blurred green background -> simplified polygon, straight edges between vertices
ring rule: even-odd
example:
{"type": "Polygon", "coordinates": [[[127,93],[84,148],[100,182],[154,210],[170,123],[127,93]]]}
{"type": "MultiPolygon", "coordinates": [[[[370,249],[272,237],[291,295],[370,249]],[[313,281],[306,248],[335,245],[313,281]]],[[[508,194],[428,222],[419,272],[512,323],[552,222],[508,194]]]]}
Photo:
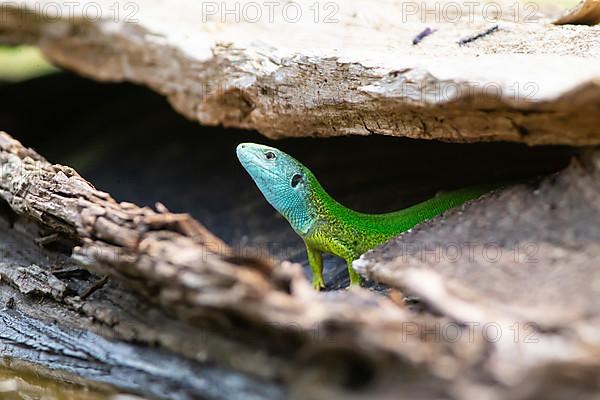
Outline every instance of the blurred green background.
{"type": "Polygon", "coordinates": [[[41,53],[37,48],[30,46],[18,46],[14,47],[0,46],[0,81],[12,82],[30,78],[57,71],[57,69],[49,64],[44,58],[41,53]]]}

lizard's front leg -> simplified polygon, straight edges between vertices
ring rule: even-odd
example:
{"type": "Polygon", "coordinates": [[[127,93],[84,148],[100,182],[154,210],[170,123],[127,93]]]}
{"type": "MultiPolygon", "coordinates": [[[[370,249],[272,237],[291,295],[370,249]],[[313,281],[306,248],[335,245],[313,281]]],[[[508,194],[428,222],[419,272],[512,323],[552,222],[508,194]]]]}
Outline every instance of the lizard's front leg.
{"type": "Polygon", "coordinates": [[[329,241],[333,253],[338,256],[344,259],[346,262],[350,280],[350,286],[360,285],[361,281],[361,276],[352,268],[352,263],[359,255],[349,246],[342,240],[334,239],[329,241]]]}
{"type": "Polygon", "coordinates": [[[349,274],[350,280],[350,286],[360,286],[361,280],[361,276],[353,269],[352,265],[353,259],[346,259],[347,266],[349,274]]]}
{"type": "Polygon", "coordinates": [[[314,289],[318,291],[320,289],[325,287],[322,273],[323,269],[322,254],[320,251],[313,248],[310,245],[306,244],[306,247],[308,256],[308,260],[313,273],[313,279],[312,281],[314,289]]]}

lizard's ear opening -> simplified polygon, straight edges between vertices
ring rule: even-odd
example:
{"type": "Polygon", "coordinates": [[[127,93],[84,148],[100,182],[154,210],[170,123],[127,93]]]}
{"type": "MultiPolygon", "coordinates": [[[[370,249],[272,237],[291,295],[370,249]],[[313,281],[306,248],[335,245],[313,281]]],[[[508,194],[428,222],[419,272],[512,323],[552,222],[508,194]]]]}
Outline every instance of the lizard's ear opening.
{"type": "Polygon", "coordinates": [[[302,180],[302,175],[298,174],[294,174],[291,180],[291,185],[294,189],[302,180]]]}

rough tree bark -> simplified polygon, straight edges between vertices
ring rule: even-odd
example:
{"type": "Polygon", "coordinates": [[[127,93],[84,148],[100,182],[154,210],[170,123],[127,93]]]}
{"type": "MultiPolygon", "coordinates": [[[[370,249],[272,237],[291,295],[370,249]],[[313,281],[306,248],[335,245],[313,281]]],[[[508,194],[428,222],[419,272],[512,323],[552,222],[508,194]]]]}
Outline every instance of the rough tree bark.
{"type": "MultiPolygon", "coordinates": [[[[47,11],[43,2],[33,1],[3,3],[0,39],[6,43],[37,43],[52,62],[97,79],[116,81],[126,80],[144,84],[166,96],[176,109],[184,115],[205,124],[255,129],[270,137],[364,135],[379,134],[463,142],[502,140],[538,144],[562,144],[585,145],[600,143],[598,132],[600,57],[597,27],[551,24],[552,20],[538,8],[522,7],[516,12],[514,2],[501,2],[491,10],[483,4],[471,9],[458,10],[455,2],[430,1],[407,4],[396,0],[379,1],[374,8],[369,0],[349,0],[317,13],[306,4],[298,5],[302,18],[296,22],[282,6],[270,14],[264,9],[257,22],[243,2],[204,3],[144,1],[130,18],[115,18],[113,1],[93,2],[102,20],[87,16],[85,4],[69,9],[47,11]],[[498,31],[460,46],[460,41],[491,29],[497,23],[498,31]],[[436,31],[415,46],[413,39],[428,26],[436,31]],[[224,10],[237,10],[237,15],[226,14],[224,10]]],[[[585,22],[576,11],[565,22],[585,22]]],[[[583,9],[597,11],[598,3],[590,0],[583,9]]]]}

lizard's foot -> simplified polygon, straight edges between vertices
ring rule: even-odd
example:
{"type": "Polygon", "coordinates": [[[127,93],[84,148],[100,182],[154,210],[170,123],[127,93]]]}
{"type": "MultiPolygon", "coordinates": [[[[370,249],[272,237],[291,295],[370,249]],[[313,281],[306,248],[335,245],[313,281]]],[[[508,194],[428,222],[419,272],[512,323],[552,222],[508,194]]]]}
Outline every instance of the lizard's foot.
{"type": "Polygon", "coordinates": [[[360,286],[361,280],[361,276],[352,268],[351,263],[348,267],[348,269],[350,280],[350,287],[360,286]]]}
{"type": "Polygon", "coordinates": [[[316,291],[320,291],[320,289],[325,288],[325,285],[322,276],[314,276],[313,279],[312,283],[313,287],[316,291]]]}

